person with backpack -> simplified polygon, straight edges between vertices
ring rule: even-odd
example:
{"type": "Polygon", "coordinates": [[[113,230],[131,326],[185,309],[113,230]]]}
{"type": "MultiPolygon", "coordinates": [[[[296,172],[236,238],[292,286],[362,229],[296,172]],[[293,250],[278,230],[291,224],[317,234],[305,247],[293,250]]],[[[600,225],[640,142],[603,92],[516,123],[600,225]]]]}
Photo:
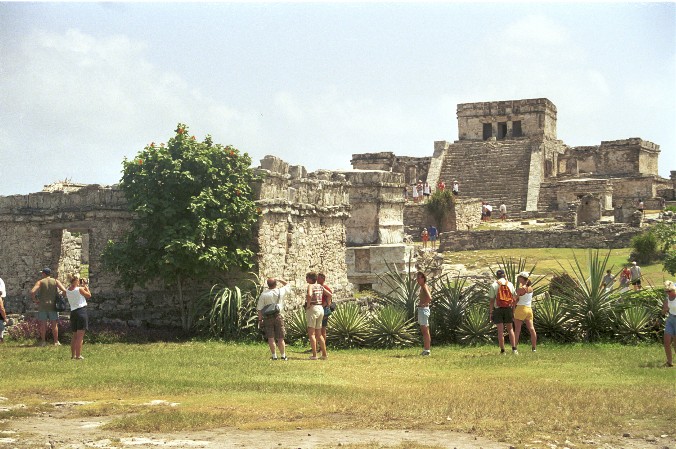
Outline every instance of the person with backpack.
{"type": "Polygon", "coordinates": [[[326,343],[322,335],[322,323],[324,315],[323,300],[324,294],[327,294],[330,299],[333,294],[322,285],[317,283],[317,274],[309,271],[306,275],[306,281],[308,284],[306,292],[306,311],[307,329],[311,347],[312,353],[309,360],[317,360],[317,345],[319,344],[323,360],[327,359],[326,343]]]}
{"type": "Polygon", "coordinates": [[[489,297],[490,301],[489,308],[489,318],[497,326],[498,334],[498,341],[501,352],[501,355],[505,355],[504,334],[504,328],[506,324],[513,355],[517,355],[518,353],[515,342],[515,336],[513,326],[513,311],[515,296],[515,289],[513,284],[505,278],[505,271],[499,268],[496,273],[496,280],[491,286],[489,292],[489,297]]]}
{"type": "Polygon", "coordinates": [[[280,354],[281,360],[286,361],[285,343],[284,339],[286,335],[285,325],[283,313],[285,302],[284,297],[291,292],[291,285],[282,279],[269,278],[266,280],[267,288],[261,292],[257,302],[257,310],[259,326],[263,328],[269,347],[271,354],[271,359],[274,361],[278,360],[275,344],[276,341],[280,354]],[[281,283],[281,287],[277,286],[281,283]]]}

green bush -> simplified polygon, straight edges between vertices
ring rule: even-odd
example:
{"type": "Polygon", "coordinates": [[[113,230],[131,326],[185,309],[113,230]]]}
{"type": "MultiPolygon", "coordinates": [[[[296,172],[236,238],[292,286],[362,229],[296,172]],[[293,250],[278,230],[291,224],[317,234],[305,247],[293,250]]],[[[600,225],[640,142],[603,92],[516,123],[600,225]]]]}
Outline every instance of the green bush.
{"type": "Polygon", "coordinates": [[[416,326],[414,320],[408,319],[404,310],[391,306],[387,306],[378,310],[371,316],[369,328],[368,342],[369,346],[377,348],[391,348],[411,346],[417,339],[416,326]]]}
{"type": "Polygon", "coordinates": [[[467,309],[472,305],[486,303],[486,291],[480,283],[467,284],[467,278],[458,276],[454,278],[444,276],[434,284],[433,293],[433,310],[430,326],[434,340],[441,342],[459,343],[458,330],[465,317],[467,309]]]}
{"type": "Polygon", "coordinates": [[[307,320],[304,308],[301,308],[285,315],[286,340],[291,343],[308,344],[309,340],[307,332],[307,320]]]}
{"type": "Polygon", "coordinates": [[[629,259],[631,261],[635,261],[640,264],[649,264],[654,260],[658,259],[658,240],[654,233],[648,231],[635,236],[631,240],[631,244],[632,250],[629,259]]]}
{"type": "Polygon", "coordinates": [[[570,327],[568,316],[563,302],[556,297],[546,294],[540,299],[533,301],[534,324],[539,340],[550,340],[556,342],[570,342],[575,340],[575,336],[570,327]]]}
{"type": "Polygon", "coordinates": [[[331,314],[330,323],[327,328],[327,338],[331,346],[346,348],[360,347],[365,345],[369,338],[369,331],[370,325],[366,315],[358,304],[353,302],[338,304],[335,311],[331,314]]]}
{"type": "Polygon", "coordinates": [[[457,332],[459,342],[466,345],[475,345],[491,343],[492,324],[488,319],[488,304],[473,304],[466,310],[464,318],[457,332]]]}
{"type": "Polygon", "coordinates": [[[676,250],[667,251],[663,260],[663,271],[667,272],[672,276],[676,275],[676,250]]]}
{"type": "Polygon", "coordinates": [[[399,271],[395,265],[386,262],[387,270],[385,274],[378,274],[378,278],[385,285],[388,292],[380,296],[382,302],[386,305],[391,305],[397,307],[402,307],[406,312],[408,318],[415,318],[417,313],[417,305],[419,297],[420,287],[416,280],[416,269],[413,263],[413,257],[412,254],[409,258],[405,272],[399,271]]]}
{"type": "Polygon", "coordinates": [[[634,344],[651,339],[652,335],[652,328],[653,320],[650,311],[639,305],[636,305],[620,310],[614,318],[615,334],[621,342],[634,344]]]}

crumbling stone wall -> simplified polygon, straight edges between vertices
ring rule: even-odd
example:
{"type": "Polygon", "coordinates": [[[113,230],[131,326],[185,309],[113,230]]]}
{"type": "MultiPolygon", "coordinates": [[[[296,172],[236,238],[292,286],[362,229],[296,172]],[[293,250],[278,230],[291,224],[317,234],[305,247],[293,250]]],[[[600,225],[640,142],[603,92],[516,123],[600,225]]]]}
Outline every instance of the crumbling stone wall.
{"type": "Polygon", "coordinates": [[[353,169],[362,170],[380,170],[395,173],[402,174],[404,183],[407,187],[409,196],[411,196],[411,186],[419,180],[429,182],[428,175],[431,159],[430,157],[420,157],[398,156],[391,152],[381,152],[377,153],[373,153],[353,154],[351,162],[353,169]]]}
{"type": "Polygon", "coordinates": [[[457,251],[520,248],[545,248],[549,247],[562,248],[601,248],[614,249],[627,247],[632,237],[640,233],[641,228],[624,225],[601,225],[572,229],[546,230],[548,231],[519,229],[511,230],[469,231],[457,231],[449,234],[446,238],[442,239],[440,246],[443,251],[457,251]]]}
{"type": "MultiPolygon", "coordinates": [[[[439,231],[444,232],[475,229],[480,225],[482,208],[481,201],[475,198],[456,197],[453,205],[439,231]]],[[[414,241],[420,241],[422,229],[427,227],[433,224],[439,227],[434,221],[434,219],[427,211],[425,204],[415,203],[407,203],[404,209],[404,225],[405,233],[411,236],[414,241]]]]}
{"type": "Polygon", "coordinates": [[[637,138],[630,138],[621,140],[603,141],[597,146],[590,146],[568,147],[565,153],[559,157],[559,172],[564,175],[594,174],[592,175],[615,176],[658,175],[658,157],[660,152],[659,145],[637,138]]]}

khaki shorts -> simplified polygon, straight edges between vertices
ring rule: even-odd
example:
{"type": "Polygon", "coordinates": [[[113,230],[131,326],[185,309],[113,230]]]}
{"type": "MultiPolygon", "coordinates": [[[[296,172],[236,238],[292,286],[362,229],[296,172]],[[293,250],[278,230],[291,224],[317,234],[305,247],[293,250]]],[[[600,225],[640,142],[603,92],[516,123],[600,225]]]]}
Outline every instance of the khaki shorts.
{"type": "Polygon", "coordinates": [[[274,338],[276,340],[285,339],[285,325],[282,317],[279,313],[275,315],[270,317],[264,317],[263,323],[265,335],[266,339],[274,338]]]}
{"type": "Polygon", "coordinates": [[[321,329],[322,325],[322,321],[324,316],[324,310],[322,305],[315,305],[306,310],[307,327],[314,329],[321,329]]]}
{"type": "Polygon", "coordinates": [[[518,305],[515,310],[514,315],[514,319],[521,321],[525,321],[528,320],[533,321],[533,312],[531,307],[522,305],[518,305]]]}

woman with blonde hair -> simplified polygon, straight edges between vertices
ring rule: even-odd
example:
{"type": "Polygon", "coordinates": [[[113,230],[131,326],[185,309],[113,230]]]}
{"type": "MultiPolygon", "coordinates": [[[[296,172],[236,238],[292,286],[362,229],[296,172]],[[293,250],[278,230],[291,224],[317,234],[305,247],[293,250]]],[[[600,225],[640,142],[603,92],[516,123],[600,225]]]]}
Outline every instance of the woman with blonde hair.
{"type": "Polygon", "coordinates": [[[71,273],[68,278],[70,284],[66,291],[67,298],[69,302],[71,312],[70,317],[71,329],[73,333],[71,344],[71,359],[80,360],[84,359],[81,354],[85,332],[88,328],[87,299],[91,298],[87,280],[80,278],[79,274],[71,273]]]}
{"type": "Polygon", "coordinates": [[[532,283],[529,279],[530,273],[524,271],[518,274],[517,279],[518,286],[516,292],[518,299],[514,313],[515,335],[515,344],[518,345],[522,323],[525,322],[530,335],[532,352],[536,352],[536,347],[537,337],[533,323],[533,313],[531,305],[532,301],[533,291],[532,283]]]}
{"type": "Polygon", "coordinates": [[[673,367],[672,348],[671,349],[672,343],[676,346],[676,285],[671,281],[665,281],[665,291],[666,295],[663,305],[662,312],[668,316],[665,322],[664,339],[664,347],[667,360],[665,365],[668,367],[673,367]]]}

